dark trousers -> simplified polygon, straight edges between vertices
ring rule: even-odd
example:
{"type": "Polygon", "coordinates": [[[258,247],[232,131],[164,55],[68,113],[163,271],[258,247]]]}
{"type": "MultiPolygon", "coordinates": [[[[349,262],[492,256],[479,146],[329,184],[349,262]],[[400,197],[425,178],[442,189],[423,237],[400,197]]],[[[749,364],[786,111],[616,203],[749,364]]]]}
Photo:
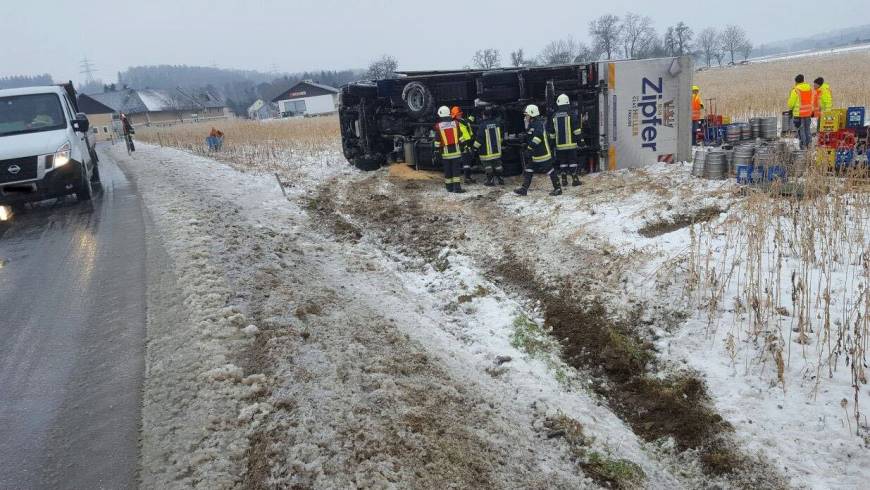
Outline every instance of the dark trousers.
{"type": "Polygon", "coordinates": [[[801,149],[806,149],[810,147],[812,140],[811,129],[811,125],[812,117],[803,117],[796,120],[796,125],[800,124],[797,129],[801,149]]]}
{"type": "Polygon", "coordinates": [[[481,163],[484,168],[485,173],[489,176],[496,175],[503,175],[503,167],[501,158],[496,158],[491,160],[481,160],[481,163]]]}
{"type": "Polygon", "coordinates": [[[697,145],[698,141],[697,135],[699,130],[701,126],[701,121],[699,120],[693,120],[692,123],[692,130],[691,141],[693,146],[697,145]]]}
{"type": "Polygon", "coordinates": [[[577,149],[572,149],[568,150],[556,150],[556,160],[559,173],[563,175],[578,175],[579,173],[578,153],[577,149]]]}
{"type": "Polygon", "coordinates": [[[458,157],[456,158],[442,160],[444,172],[446,189],[452,190],[455,184],[461,184],[462,166],[463,157],[458,157]]]}
{"type": "Polygon", "coordinates": [[[528,189],[530,186],[534,173],[545,173],[549,176],[554,189],[557,189],[561,187],[558,180],[557,174],[553,166],[553,159],[542,162],[531,162],[526,168],[524,172],[524,180],[522,186],[528,189]]]}

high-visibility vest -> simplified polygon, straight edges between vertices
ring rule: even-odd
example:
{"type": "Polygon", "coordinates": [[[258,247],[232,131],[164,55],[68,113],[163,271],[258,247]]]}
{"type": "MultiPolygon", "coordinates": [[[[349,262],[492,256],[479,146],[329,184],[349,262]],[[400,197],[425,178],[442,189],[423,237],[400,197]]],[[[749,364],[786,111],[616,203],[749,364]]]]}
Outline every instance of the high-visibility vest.
{"type": "Polygon", "coordinates": [[[703,105],[702,100],[699,94],[693,94],[692,99],[692,121],[700,121],[702,118],[702,111],[703,105]]]}
{"type": "Polygon", "coordinates": [[[435,129],[437,134],[434,140],[434,146],[436,151],[441,151],[442,158],[447,160],[458,158],[462,156],[462,150],[460,146],[460,126],[458,122],[450,120],[436,123],[435,129]]]}
{"type": "Polygon", "coordinates": [[[578,147],[575,138],[582,133],[582,126],[577,115],[567,111],[557,111],[552,118],[553,128],[553,133],[557,150],[572,150],[578,147]]]}
{"type": "Polygon", "coordinates": [[[789,107],[792,111],[794,117],[804,118],[813,116],[813,91],[811,86],[806,83],[798,83],[793,89],[789,99],[789,107]]]}
{"type": "Polygon", "coordinates": [[[813,105],[814,115],[820,117],[822,112],[830,110],[832,107],[832,98],[829,84],[824,83],[817,89],[813,89],[813,105]]]}

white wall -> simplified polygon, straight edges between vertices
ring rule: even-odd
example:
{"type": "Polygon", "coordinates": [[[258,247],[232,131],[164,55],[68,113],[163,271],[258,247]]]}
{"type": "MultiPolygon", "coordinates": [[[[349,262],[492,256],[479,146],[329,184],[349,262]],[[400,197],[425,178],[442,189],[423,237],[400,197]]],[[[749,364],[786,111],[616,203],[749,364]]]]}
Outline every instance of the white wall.
{"type": "Polygon", "coordinates": [[[292,106],[292,102],[301,100],[306,102],[306,110],[305,114],[320,114],[334,112],[337,110],[336,99],[332,94],[324,95],[291,100],[283,100],[278,102],[281,112],[288,112],[288,106],[292,106]]]}

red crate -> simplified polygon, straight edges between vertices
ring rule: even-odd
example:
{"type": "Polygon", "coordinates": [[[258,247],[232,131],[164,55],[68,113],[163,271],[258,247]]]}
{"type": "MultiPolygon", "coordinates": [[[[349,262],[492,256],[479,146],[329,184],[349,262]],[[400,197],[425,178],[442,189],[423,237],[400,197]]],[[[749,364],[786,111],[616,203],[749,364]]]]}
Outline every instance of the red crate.
{"type": "Polygon", "coordinates": [[[832,132],[820,132],[818,135],[818,145],[825,148],[840,149],[854,149],[857,141],[854,131],[847,129],[832,132]]]}

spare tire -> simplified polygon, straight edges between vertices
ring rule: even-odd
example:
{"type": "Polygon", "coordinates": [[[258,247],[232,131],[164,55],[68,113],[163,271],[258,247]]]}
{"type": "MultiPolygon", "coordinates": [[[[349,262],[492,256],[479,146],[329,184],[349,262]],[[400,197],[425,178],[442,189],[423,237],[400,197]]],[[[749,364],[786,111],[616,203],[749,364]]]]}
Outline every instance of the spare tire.
{"type": "Polygon", "coordinates": [[[402,98],[405,103],[408,114],[415,118],[422,118],[430,116],[434,113],[434,98],[430,90],[422,82],[409,82],[403,89],[402,94],[402,98]]]}
{"type": "Polygon", "coordinates": [[[380,155],[365,154],[361,156],[353,158],[352,163],[357,169],[364,171],[373,171],[378,169],[386,162],[384,157],[380,155]]]}

